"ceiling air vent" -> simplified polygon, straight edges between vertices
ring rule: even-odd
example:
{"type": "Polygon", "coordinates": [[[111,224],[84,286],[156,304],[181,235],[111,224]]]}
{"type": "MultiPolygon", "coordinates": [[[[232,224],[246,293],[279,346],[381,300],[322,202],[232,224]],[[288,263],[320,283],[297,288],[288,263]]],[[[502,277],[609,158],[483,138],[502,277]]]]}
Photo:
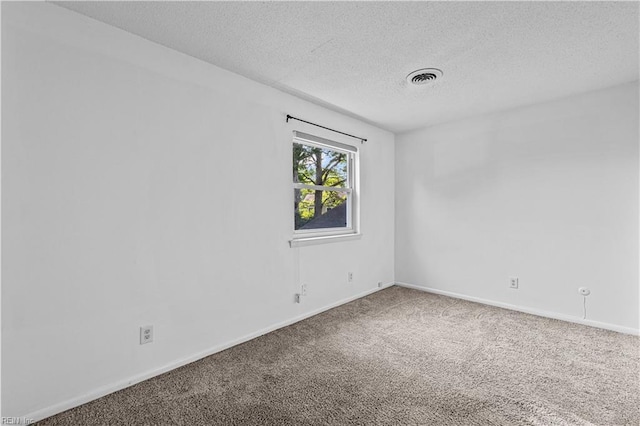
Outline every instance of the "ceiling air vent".
{"type": "Polygon", "coordinates": [[[441,70],[433,68],[426,68],[417,70],[411,73],[407,77],[407,81],[414,85],[424,85],[433,84],[436,80],[441,78],[443,74],[441,70]]]}

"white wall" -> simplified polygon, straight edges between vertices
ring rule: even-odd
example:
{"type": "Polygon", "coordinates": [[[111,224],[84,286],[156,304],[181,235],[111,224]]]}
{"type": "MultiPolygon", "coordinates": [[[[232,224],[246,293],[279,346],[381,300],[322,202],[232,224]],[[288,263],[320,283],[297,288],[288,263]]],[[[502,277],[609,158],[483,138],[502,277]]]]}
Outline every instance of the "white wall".
{"type": "Polygon", "coordinates": [[[4,416],[47,415],[275,326],[377,288],[377,282],[393,282],[393,200],[394,158],[393,135],[50,4],[2,3],[2,251],[2,403],[4,416]],[[283,119],[288,113],[370,139],[361,149],[361,240],[292,249],[288,245],[292,226],[291,131],[298,130],[350,143],[354,140],[283,119]],[[155,343],[139,346],[138,326],[155,325],[155,343]],[[308,295],[300,306],[293,302],[298,277],[309,285],[308,295]],[[347,283],[347,271],[354,271],[354,282],[347,283]]]}
{"type": "Polygon", "coordinates": [[[401,135],[396,138],[396,280],[487,302],[510,305],[567,319],[582,319],[584,299],[576,292],[579,286],[589,287],[592,293],[587,300],[587,320],[592,324],[633,332],[638,329],[638,177],[638,86],[637,82],[586,94],[437,126],[401,135]],[[508,276],[520,277],[520,289],[508,289],[508,276]]]}

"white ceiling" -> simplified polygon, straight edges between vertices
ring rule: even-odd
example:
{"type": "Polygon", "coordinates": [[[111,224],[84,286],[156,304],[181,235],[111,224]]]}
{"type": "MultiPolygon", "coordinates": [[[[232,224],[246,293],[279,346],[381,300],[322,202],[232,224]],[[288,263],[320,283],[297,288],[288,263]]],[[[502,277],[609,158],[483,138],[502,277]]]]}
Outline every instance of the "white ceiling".
{"type": "Polygon", "coordinates": [[[542,101],[638,79],[638,32],[639,4],[635,2],[278,2],[56,2],[62,6],[279,89],[396,132],[401,132],[463,117],[542,101]],[[409,87],[405,80],[406,75],[417,68],[437,67],[445,73],[440,82],[431,86],[409,87]]]}

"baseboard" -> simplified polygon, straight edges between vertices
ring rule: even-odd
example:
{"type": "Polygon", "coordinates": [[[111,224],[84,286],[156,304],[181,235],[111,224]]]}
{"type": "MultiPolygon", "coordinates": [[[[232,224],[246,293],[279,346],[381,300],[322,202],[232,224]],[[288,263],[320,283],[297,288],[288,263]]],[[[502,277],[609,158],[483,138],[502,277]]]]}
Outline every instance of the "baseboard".
{"type": "Polygon", "coordinates": [[[179,360],[172,362],[161,367],[96,389],[88,393],[25,415],[16,416],[22,418],[31,419],[36,422],[46,418],[81,405],[149,379],[235,346],[287,326],[319,314],[326,311],[369,295],[394,285],[393,281],[383,285],[335,302],[325,306],[292,318],[261,329],[257,331],[179,360]]]}
{"type": "Polygon", "coordinates": [[[498,307],[526,313],[539,316],[580,324],[627,334],[636,335],[640,335],[640,330],[608,323],[605,323],[557,313],[516,305],[509,304],[462,294],[431,288],[403,282],[394,283],[399,286],[460,299],[498,307]]]}

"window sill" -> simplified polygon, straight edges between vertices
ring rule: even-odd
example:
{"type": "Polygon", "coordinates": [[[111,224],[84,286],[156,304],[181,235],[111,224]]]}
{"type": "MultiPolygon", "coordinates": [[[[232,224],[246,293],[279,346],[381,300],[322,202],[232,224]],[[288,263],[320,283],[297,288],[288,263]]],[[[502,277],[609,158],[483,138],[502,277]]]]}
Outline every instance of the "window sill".
{"type": "Polygon", "coordinates": [[[346,241],[360,239],[363,234],[357,233],[348,234],[325,236],[307,237],[297,238],[290,240],[289,243],[291,248],[298,247],[321,244],[346,241]]]}

